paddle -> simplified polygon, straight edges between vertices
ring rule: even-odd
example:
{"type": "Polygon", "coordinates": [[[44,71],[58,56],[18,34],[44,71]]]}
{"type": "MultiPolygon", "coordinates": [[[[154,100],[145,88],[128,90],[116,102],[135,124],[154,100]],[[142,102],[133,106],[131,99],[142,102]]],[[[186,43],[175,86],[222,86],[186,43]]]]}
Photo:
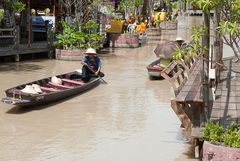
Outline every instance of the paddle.
{"type": "MultiPolygon", "coordinates": [[[[94,73],[95,73],[94,69],[93,69],[86,63],[82,62],[83,65],[87,66],[90,71],[94,73]]],[[[106,84],[108,84],[102,77],[98,76],[101,81],[106,84]]]]}

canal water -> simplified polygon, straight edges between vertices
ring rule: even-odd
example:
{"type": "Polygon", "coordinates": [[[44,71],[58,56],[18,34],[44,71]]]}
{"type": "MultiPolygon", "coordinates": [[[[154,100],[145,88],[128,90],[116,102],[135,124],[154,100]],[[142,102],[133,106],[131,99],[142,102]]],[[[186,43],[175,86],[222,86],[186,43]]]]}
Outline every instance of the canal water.
{"type": "MultiPolygon", "coordinates": [[[[191,160],[191,149],[188,138],[185,131],[180,128],[180,123],[177,117],[171,109],[170,104],[170,100],[173,96],[173,92],[169,83],[165,80],[156,80],[150,81],[145,67],[152,61],[156,59],[153,53],[156,44],[151,43],[136,49],[113,49],[105,50],[101,56],[104,65],[103,70],[106,75],[105,79],[109,84],[102,84],[91,90],[81,95],[52,104],[39,107],[18,108],[10,105],[0,104],[0,161],[43,161],[47,160],[54,161],[169,161],[178,160],[180,161],[191,160]]],[[[0,97],[4,97],[4,89],[11,87],[27,82],[54,75],[72,71],[81,68],[80,62],[76,61],[72,62],[68,61],[48,60],[41,60],[24,61],[17,63],[0,63],[0,97]]],[[[179,21],[179,30],[173,31],[163,32],[159,40],[174,40],[176,36],[180,36],[186,39],[190,35],[187,29],[192,23],[198,23],[196,19],[181,18],[179,21]]]]}

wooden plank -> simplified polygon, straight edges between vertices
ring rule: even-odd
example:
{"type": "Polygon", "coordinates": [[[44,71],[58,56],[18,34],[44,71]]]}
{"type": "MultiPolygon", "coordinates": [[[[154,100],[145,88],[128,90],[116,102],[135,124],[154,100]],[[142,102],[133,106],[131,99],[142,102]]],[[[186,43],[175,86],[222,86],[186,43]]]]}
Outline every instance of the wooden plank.
{"type": "Polygon", "coordinates": [[[0,39],[9,38],[14,38],[16,36],[10,35],[0,35],[0,39]]]}
{"type": "Polygon", "coordinates": [[[12,28],[0,28],[0,32],[1,32],[4,31],[2,32],[7,31],[14,31],[16,29],[12,28]]]}

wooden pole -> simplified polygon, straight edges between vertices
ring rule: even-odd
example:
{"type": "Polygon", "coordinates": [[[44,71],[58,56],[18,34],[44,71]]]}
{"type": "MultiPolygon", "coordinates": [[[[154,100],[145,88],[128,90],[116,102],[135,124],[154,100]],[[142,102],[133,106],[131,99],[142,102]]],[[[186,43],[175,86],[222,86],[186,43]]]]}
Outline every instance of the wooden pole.
{"type": "Polygon", "coordinates": [[[207,113],[209,114],[209,88],[210,90],[209,83],[209,61],[206,60],[209,60],[209,56],[210,40],[210,13],[203,12],[203,25],[206,31],[202,37],[202,48],[203,60],[202,77],[203,94],[204,106],[207,113]]]}
{"type": "Polygon", "coordinates": [[[32,22],[31,9],[31,5],[30,7],[31,3],[31,0],[28,0],[28,5],[27,3],[28,9],[28,16],[29,20],[28,27],[28,47],[31,48],[32,38],[32,22]]]}
{"type": "Polygon", "coordinates": [[[56,16],[56,0],[53,0],[53,6],[52,4],[53,8],[53,16],[56,16]]]}

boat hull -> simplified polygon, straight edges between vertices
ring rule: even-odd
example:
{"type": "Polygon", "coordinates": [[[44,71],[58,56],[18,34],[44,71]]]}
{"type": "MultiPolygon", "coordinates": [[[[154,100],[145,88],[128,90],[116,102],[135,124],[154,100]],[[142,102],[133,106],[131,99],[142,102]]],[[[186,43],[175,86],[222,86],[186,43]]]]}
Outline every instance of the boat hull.
{"type": "MultiPolygon", "coordinates": [[[[10,91],[15,88],[19,88],[17,87],[15,87],[11,89],[6,90],[5,92],[7,97],[2,99],[2,102],[5,103],[20,106],[30,106],[47,104],[53,102],[62,100],[75,95],[80,94],[95,87],[100,84],[100,79],[98,78],[94,78],[89,82],[81,86],[76,86],[72,88],[68,89],[60,90],[58,92],[54,92],[42,94],[31,94],[24,96],[18,95],[20,94],[13,95],[12,91],[11,93],[10,91]]],[[[41,80],[39,81],[43,81],[50,78],[46,78],[41,80]]],[[[31,83],[26,83],[28,84],[32,84],[37,82],[29,82],[31,83]]]]}
{"type": "Polygon", "coordinates": [[[147,69],[149,77],[152,78],[150,77],[162,78],[161,73],[161,71],[164,69],[159,69],[154,67],[154,65],[156,65],[160,63],[160,59],[159,59],[157,60],[156,60],[147,66],[147,69]]]}

